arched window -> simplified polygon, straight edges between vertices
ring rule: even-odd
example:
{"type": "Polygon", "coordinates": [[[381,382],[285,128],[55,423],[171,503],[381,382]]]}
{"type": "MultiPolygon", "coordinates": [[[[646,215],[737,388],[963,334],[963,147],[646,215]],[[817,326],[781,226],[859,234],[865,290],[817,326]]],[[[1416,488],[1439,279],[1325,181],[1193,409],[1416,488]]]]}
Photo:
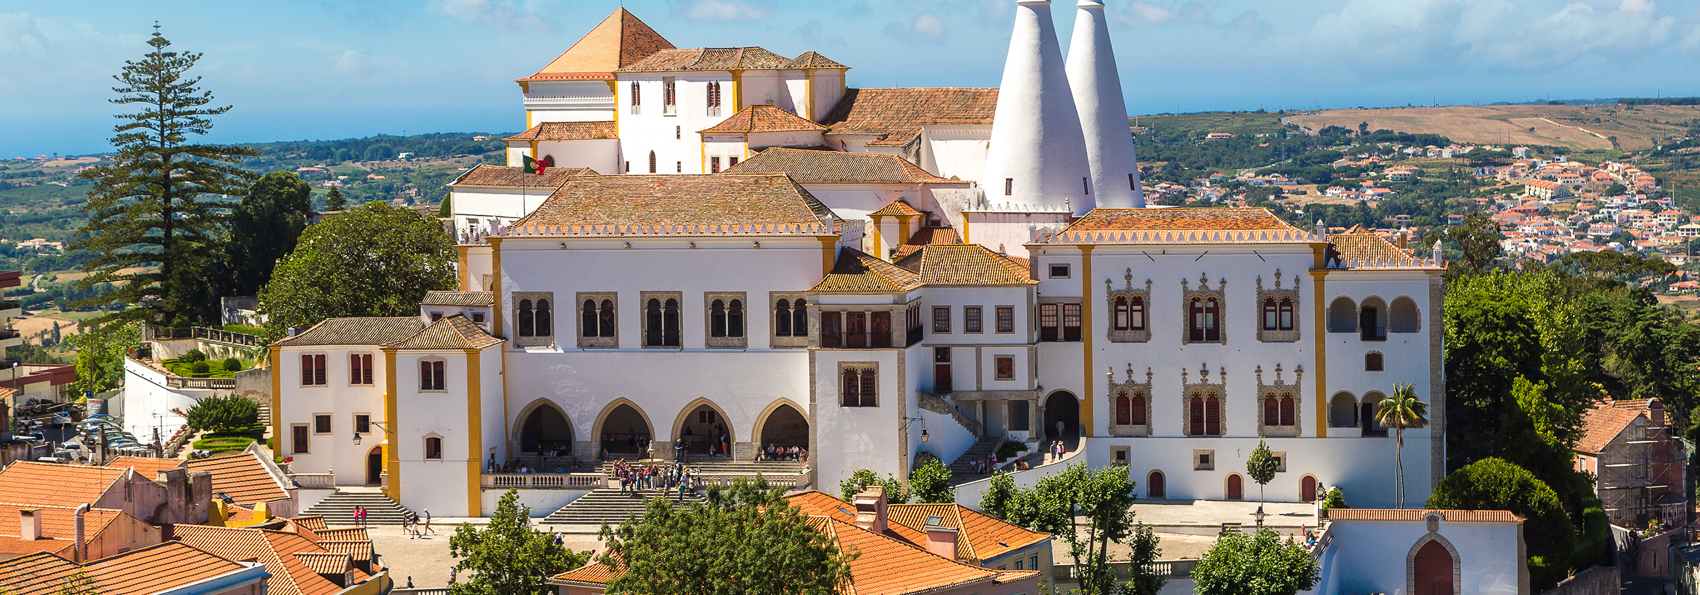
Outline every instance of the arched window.
{"type": "Polygon", "coordinates": [[[652,298],[645,303],[645,317],[646,321],[645,344],[649,346],[662,346],[662,316],[660,299],[652,298]]]}
{"type": "Polygon", "coordinates": [[[1213,394],[1205,399],[1205,434],[1214,436],[1222,434],[1220,422],[1220,399],[1213,394]]]}
{"type": "Polygon", "coordinates": [[[1243,500],[1243,479],[1239,474],[1234,473],[1227,476],[1226,487],[1226,500],[1243,500]]]}
{"type": "Polygon", "coordinates": [[[1128,299],[1124,296],[1117,296],[1114,302],[1114,330],[1129,330],[1130,326],[1130,311],[1128,299]]]}
{"type": "Polygon", "coordinates": [[[1135,393],[1130,397],[1131,419],[1132,425],[1145,425],[1147,423],[1147,416],[1146,399],[1144,395],[1139,393],[1135,393]]]}
{"type": "Polygon", "coordinates": [[[587,298],[583,303],[581,307],[581,336],[588,338],[593,338],[598,336],[597,332],[598,320],[595,301],[587,298]]]}
{"type": "Polygon", "coordinates": [[[653,174],[657,173],[657,157],[655,151],[650,151],[648,157],[648,173],[653,174]]]}
{"type": "Polygon", "coordinates": [[[518,328],[516,333],[521,337],[532,337],[535,333],[535,326],[532,301],[526,299],[521,299],[517,307],[518,328]]]}
{"type": "Polygon", "coordinates": [[[1219,315],[1220,311],[1218,302],[1214,297],[1200,298],[1191,299],[1190,334],[1190,340],[1200,342],[1211,342],[1220,341],[1219,315]]]}
{"type": "Polygon", "coordinates": [[[1292,426],[1296,425],[1296,410],[1294,397],[1290,395],[1286,395],[1280,399],[1279,408],[1279,425],[1284,426],[1292,426]]]}
{"type": "Polygon", "coordinates": [[[552,155],[545,155],[542,161],[546,168],[554,168],[556,164],[554,159],[552,155]]]}
{"type": "Polygon", "coordinates": [[[1189,400],[1189,435],[1205,435],[1205,430],[1204,418],[1205,416],[1203,398],[1195,394],[1189,400]]]}
{"type": "Polygon", "coordinates": [[[600,322],[599,327],[600,336],[607,338],[615,337],[615,310],[614,301],[605,298],[600,304],[599,317],[600,322]]]}
{"type": "Polygon", "coordinates": [[[1350,298],[1340,297],[1331,302],[1328,311],[1328,333],[1349,333],[1357,331],[1357,306],[1350,298]]]}
{"type": "Polygon", "coordinates": [[[1147,489],[1147,497],[1153,499],[1166,499],[1166,492],[1165,479],[1163,473],[1158,470],[1153,470],[1148,474],[1147,489]]]}
{"type": "Polygon", "coordinates": [[[1265,299],[1263,305],[1263,326],[1264,330],[1279,330],[1279,313],[1276,300],[1272,297],[1265,299]]]}
{"type": "Polygon", "coordinates": [[[1266,426],[1274,426],[1279,425],[1280,419],[1278,409],[1278,403],[1275,396],[1272,394],[1265,397],[1263,401],[1263,415],[1264,419],[1263,424],[1266,426]]]}
{"type": "Polygon", "coordinates": [[[669,298],[665,303],[663,320],[664,332],[663,340],[665,346],[680,346],[680,322],[679,305],[677,300],[669,298]]]}
{"type": "Polygon", "coordinates": [[[1294,326],[1294,305],[1290,298],[1282,298],[1279,303],[1279,330],[1293,330],[1294,326]]]}
{"type": "Polygon", "coordinates": [[[744,337],[744,313],[743,302],[738,299],[733,299],[729,302],[728,311],[728,336],[733,337],[744,337]]]}
{"type": "Polygon", "coordinates": [[[716,299],[711,302],[710,311],[710,337],[723,337],[727,336],[727,315],[724,303],[721,299],[716,299]]]}
{"type": "Polygon", "coordinates": [[[1115,400],[1116,406],[1116,423],[1119,425],[1132,425],[1132,417],[1131,402],[1126,392],[1119,392],[1115,400]]]}
{"type": "Polygon", "coordinates": [[[633,81],[631,84],[631,106],[635,108],[641,105],[641,87],[637,81],[633,81]]]}
{"type": "Polygon", "coordinates": [[[789,300],[785,299],[778,299],[775,305],[775,336],[786,337],[792,336],[792,332],[790,306],[789,300]]]}
{"type": "Polygon", "coordinates": [[[1129,328],[1132,330],[1144,330],[1146,326],[1145,317],[1145,305],[1142,297],[1136,296],[1131,298],[1130,303],[1129,328]]]}
{"type": "Polygon", "coordinates": [[[1411,298],[1402,296],[1395,299],[1391,305],[1389,315],[1389,331],[1395,333],[1412,333],[1419,332],[1421,328],[1420,313],[1416,304],[1411,298]]]}
{"type": "Polygon", "coordinates": [[[1356,398],[1349,393],[1341,392],[1331,398],[1329,408],[1329,423],[1331,427],[1344,428],[1357,426],[1358,407],[1356,398]]]}
{"type": "Polygon", "coordinates": [[[808,324],[807,305],[806,300],[799,298],[794,303],[792,310],[792,328],[793,336],[807,336],[808,332],[808,324]]]}

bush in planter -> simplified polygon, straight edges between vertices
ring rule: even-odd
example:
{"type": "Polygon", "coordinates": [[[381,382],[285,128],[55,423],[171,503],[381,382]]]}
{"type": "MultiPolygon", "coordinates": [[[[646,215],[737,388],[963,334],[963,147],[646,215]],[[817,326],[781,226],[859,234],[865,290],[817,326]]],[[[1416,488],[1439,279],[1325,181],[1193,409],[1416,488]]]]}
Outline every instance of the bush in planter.
{"type": "Polygon", "coordinates": [[[1000,445],[997,451],[999,461],[1006,461],[1015,458],[1019,453],[1027,451],[1027,447],[1024,443],[1016,441],[1006,441],[1000,445]]]}
{"type": "Polygon", "coordinates": [[[252,400],[234,395],[214,395],[202,399],[185,413],[186,422],[193,429],[206,431],[231,432],[240,432],[256,426],[259,421],[258,405],[252,400]]]}
{"type": "Polygon", "coordinates": [[[177,359],[177,360],[186,363],[192,363],[205,361],[207,358],[203,352],[197,349],[192,349],[177,359]]]}
{"type": "Polygon", "coordinates": [[[197,376],[204,376],[210,373],[211,369],[207,361],[195,361],[191,367],[192,373],[197,376]]]}
{"type": "Polygon", "coordinates": [[[223,362],[223,370],[232,372],[241,371],[243,367],[241,360],[233,357],[231,358],[226,358],[223,362]]]}

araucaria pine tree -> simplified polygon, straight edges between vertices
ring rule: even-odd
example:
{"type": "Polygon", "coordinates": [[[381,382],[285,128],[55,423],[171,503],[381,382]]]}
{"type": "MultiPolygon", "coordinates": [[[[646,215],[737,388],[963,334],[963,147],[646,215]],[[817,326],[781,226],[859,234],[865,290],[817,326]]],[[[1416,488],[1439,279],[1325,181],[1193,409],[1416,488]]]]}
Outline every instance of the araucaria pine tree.
{"type": "Polygon", "coordinates": [[[205,135],[212,128],[210,117],[226,113],[231,106],[211,107],[212,93],[197,88],[201,78],[187,75],[202,55],[169,51],[170,42],[156,30],[149,44],[153,49],[138,61],[129,61],[117,76],[115,104],[138,106],[138,112],[116,115],[122,121],[111,140],[117,151],[113,163],[90,169],[81,175],[95,182],[82,211],[90,218],[73,247],[97,253],[83,268],[91,274],[78,282],[83,289],[110,282],[117,287],[110,293],[80,301],[78,305],[118,304],[138,306],[106,315],[101,321],[140,319],[162,324],[180,316],[199,321],[216,314],[219,285],[206,281],[219,249],[218,228],[224,206],[221,196],[241,195],[254,176],[234,166],[243,158],[259,154],[250,148],[190,143],[190,137],[205,135]]]}

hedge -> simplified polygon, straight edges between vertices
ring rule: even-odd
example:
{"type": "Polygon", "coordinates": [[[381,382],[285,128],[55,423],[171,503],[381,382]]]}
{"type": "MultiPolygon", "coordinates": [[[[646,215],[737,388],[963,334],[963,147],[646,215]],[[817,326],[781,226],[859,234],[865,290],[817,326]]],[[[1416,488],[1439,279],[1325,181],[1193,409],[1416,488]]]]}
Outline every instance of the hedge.
{"type": "Polygon", "coordinates": [[[1550,487],[1526,469],[1499,458],[1485,458],[1450,473],[1435,487],[1425,506],[1430,509],[1473,510],[1507,510],[1528,520],[1524,523],[1530,575],[1536,591],[1551,588],[1566,574],[1574,550],[1576,535],[1559,497],[1550,487]]]}

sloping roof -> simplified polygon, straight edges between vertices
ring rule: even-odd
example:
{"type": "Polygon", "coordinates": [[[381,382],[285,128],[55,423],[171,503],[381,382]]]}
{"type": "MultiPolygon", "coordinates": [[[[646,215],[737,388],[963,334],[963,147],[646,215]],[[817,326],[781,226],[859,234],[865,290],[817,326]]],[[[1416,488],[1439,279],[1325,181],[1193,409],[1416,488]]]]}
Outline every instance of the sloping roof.
{"type": "Polygon", "coordinates": [[[906,291],[922,287],[920,275],[852,248],[842,248],[834,267],[820,282],[808,291],[814,292],[853,293],[880,293],[906,291]]]}
{"type": "Polygon", "coordinates": [[[570,583],[585,586],[600,586],[605,585],[617,576],[613,568],[599,562],[593,562],[582,567],[551,577],[551,582],[570,583]]]}
{"type": "Polygon", "coordinates": [[[904,145],[918,135],[922,126],[933,124],[985,125],[992,122],[996,109],[998,89],[972,88],[853,88],[847,90],[838,103],[821,123],[831,126],[830,135],[876,136],[875,145],[904,145]]]}
{"type": "Polygon", "coordinates": [[[766,224],[819,225],[831,222],[834,218],[831,211],[790,178],[781,174],[684,174],[680,175],[636,175],[581,177],[571,179],[534,211],[514,224],[516,228],[531,225],[759,225],[766,224]]]}
{"type": "Polygon", "coordinates": [[[513,142],[595,140],[618,138],[615,122],[611,121],[554,122],[540,123],[521,133],[505,138],[504,141],[513,142]]]}
{"type": "Polygon", "coordinates": [[[788,68],[795,69],[806,69],[810,68],[825,69],[848,69],[848,66],[827,58],[820,54],[814,51],[807,51],[790,61],[787,65],[788,68]]]}
{"type": "Polygon", "coordinates": [[[755,104],[746,107],[712,127],[699,131],[699,134],[742,134],[766,132],[808,131],[825,131],[827,127],[799,116],[783,108],[769,104],[755,104]]]}
{"type": "Polygon", "coordinates": [[[606,18],[567,50],[535,74],[519,81],[562,80],[593,78],[611,78],[614,71],[639,61],[657,51],[673,49],[673,45],[630,12],[620,8],[606,18]]]}
{"type": "Polygon", "coordinates": [[[1459,522],[1518,522],[1524,519],[1508,511],[1496,510],[1436,510],[1414,509],[1368,509],[1358,508],[1338,509],[1328,510],[1328,519],[1334,521],[1420,521],[1429,513],[1439,513],[1444,521],[1459,522]]]}
{"type": "Polygon", "coordinates": [[[877,216],[914,216],[922,214],[906,202],[900,199],[892,201],[885,206],[870,213],[870,217],[877,216]]]}
{"type": "Polygon", "coordinates": [[[924,247],[932,245],[950,245],[963,243],[955,229],[923,226],[895,249],[892,256],[894,260],[901,260],[913,254],[924,247]]]}
{"type": "Polygon", "coordinates": [[[900,267],[917,272],[925,285],[954,286],[1022,286],[1037,283],[1024,270],[1019,270],[1006,258],[976,244],[960,244],[950,245],[935,244],[926,246],[895,264],[900,267]]]}
{"type": "Polygon", "coordinates": [[[292,554],[299,551],[321,551],[316,545],[303,537],[290,533],[257,529],[216,527],[196,525],[176,525],[175,530],[178,539],[184,543],[228,559],[239,560],[253,559],[263,563],[272,575],[268,581],[268,593],[275,595],[328,595],[342,591],[340,587],[311,569],[292,554]]]}
{"type": "Polygon", "coordinates": [[[744,70],[774,70],[790,68],[791,60],[760,47],[667,49],[655,52],[642,60],[619,69],[618,72],[707,71],[744,70]]]}
{"type": "Polygon", "coordinates": [[[309,568],[322,575],[330,574],[339,575],[346,573],[353,568],[352,558],[347,554],[343,553],[299,551],[291,554],[309,568]]]}
{"type": "Polygon", "coordinates": [[[437,320],[411,337],[393,343],[385,344],[385,348],[438,350],[479,349],[500,343],[503,341],[490,335],[483,329],[458,313],[437,320]]]}
{"type": "Polygon", "coordinates": [[[1411,258],[1412,254],[1406,250],[1402,250],[1375,232],[1358,225],[1340,234],[1330,234],[1326,237],[1342,258],[1349,262],[1367,260],[1372,262],[1395,261],[1411,258]]]}
{"type": "Polygon", "coordinates": [[[371,542],[365,527],[346,527],[342,528],[329,528],[315,532],[320,536],[323,541],[360,541],[371,542]]]}
{"type": "Polygon", "coordinates": [[[129,457],[117,457],[103,466],[110,468],[132,468],[140,476],[149,479],[156,479],[158,471],[182,467],[186,461],[182,459],[172,459],[129,457]]]}
{"type": "MultiPolygon", "coordinates": [[[[873,153],[855,153],[774,147],[766,149],[728,169],[727,173],[785,173],[800,183],[808,184],[833,183],[849,184],[860,183],[912,184],[953,182],[929,173],[899,156],[873,153]]],[[[882,212],[891,205],[872,214],[892,214],[882,212]]]]}
{"type": "Polygon", "coordinates": [[[418,332],[424,326],[418,316],[402,317],[366,317],[330,318],[292,337],[288,337],[271,344],[277,346],[383,345],[404,339],[418,332]]]}
{"type": "Polygon", "coordinates": [[[95,502],[130,470],[113,468],[80,466],[20,461],[0,470],[0,503],[65,507],[75,507],[81,504],[95,502]]]}
{"type": "Polygon", "coordinates": [[[421,301],[421,305],[456,306],[491,306],[494,302],[493,292],[485,291],[428,291],[425,298],[421,301]]]}
{"type": "MultiPolygon", "coordinates": [[[[19,509],[37,509],[41,519],[42,527],[42,535],[48,538],[75,541],[75,508],[66,506],[45,506],[0,504],[0,537],[20,537],[19,509]]],[[[121,510],[92,508],[84,513],[85,538],[91,540],[98,536],[118,518],[128,517],[140,525],[140,520],[121,510]]]]}
{"type": "Polygon", "coordinates": [[[464,187],[528,188],[557,188],[569,178],[584,175],[597,175],[594,171],[587,168],[549,168],[541,175],[526,173],[523,167],[510,167],[485,164],[480,164],[455,179],[448,185],[455,188],[464,187]]]}
{"type": "Polygon", "coordinates": [[[1049,534],[1031,531],[954,503],[941,504],[888,504],[888,521],[924,534],[929,518],[936,517],[940,518],[939,526],[958,529],[957,557],[961,560],[983,561],[1030,546],[1048,538],[1049,534]]]}
{"type": "Polygon", "coordinates": [[[168,541],[92,562],[86,569],[86,574],[96,582],[102,595],[151,595],[244,570],[244,565],[177,541],[168,541]]]}
{"type": "Polygon", "coordinates": [[[212,490],[216,494],[229,495],[236,503],[248,505],[291,498],[254,452],[244,452],[238,455],[204,459],[188,462],[188,468],[192,471],[204,471],[210,473],[212,490]]]}
{"type": "Polygon", "coordinates": [[[1644,403],[1640,407],[1608,400],[1597,405],[1586,413],[1583,419],[1583,434],[1574,448],[1577,452],[1597,455],[1646,411],[1644,403]]]}
{"type": "Polygon", "coordinates": [[[326,551],[349,555],[353,561],[366,562],[371,560],[373,555],[373,546],[371,541],[346,541],[325,540],[316,542],[326,551]]]}
{"type": "Polygon", "coordinates": [[[1093,210],[1070,225],[1064,233],[1076,231],[1243,231],[1247,230],[1300,231],[1264,208],[1219,208],[1190,207],[1184,208],[1140,209],[1097,208],[1093,210]]]}
{"type": "Polygon", "coordinates": [[[0,562],[0,585],[15,595],[56,595],[65,585],[65,580],[77,572],[78,566],[67,559],[48,553],[36,553],[0,562]]]}

